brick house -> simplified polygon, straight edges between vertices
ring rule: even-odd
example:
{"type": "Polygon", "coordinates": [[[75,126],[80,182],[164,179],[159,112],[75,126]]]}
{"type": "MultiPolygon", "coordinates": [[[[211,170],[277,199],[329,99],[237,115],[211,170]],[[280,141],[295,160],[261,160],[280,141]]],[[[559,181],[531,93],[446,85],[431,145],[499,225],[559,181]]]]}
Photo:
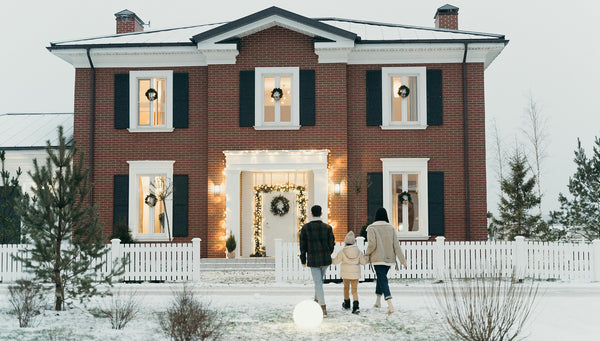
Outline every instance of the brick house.
{"type": "Polygon", "coordinates": [[[275,238],[293,242],[313,203],[321,205],[338,241],[350,230],[359,231],[380,205],[386,208],[401,240],[428,240],[442,234],[449,240],[487,240],[485,146],[484,71],[508,43],[503,35],[458,31],[458,8],[448,5],[437,9],[434,28],[330,18],[311,19],[276,7],[272,7],[231,22],[143,32],[144,22],[132,11],[124,10],[116,14],[117,35],[53,43],[47,49],[76,68],[74,135],[80,149],[84,150],[94,183],[93,202],[98,205],[107,235],[117,224],[126,224],[136,240],[152,242],[186,242],[195,237],[202,238],[202,257],[224,257],[226,235],[236,236],[238,257],[262,252],[273,256],[275,238]],[[153,188],[159,193],[172,185],[173,194],[153,205],[147,202],[153,188]]]}

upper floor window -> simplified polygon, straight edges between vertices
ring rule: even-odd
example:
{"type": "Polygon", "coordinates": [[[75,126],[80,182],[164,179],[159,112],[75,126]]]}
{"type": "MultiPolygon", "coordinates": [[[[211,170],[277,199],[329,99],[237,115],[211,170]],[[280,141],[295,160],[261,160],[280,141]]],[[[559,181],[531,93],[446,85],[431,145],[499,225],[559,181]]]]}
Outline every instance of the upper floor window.
{"type": "Polygon", "coordinates": [[[300,119],[299,72],[299,68],[293,67],[286,68],[256,68],[255,71],[255,129],[300,129],[300,119]]]}
{"type": "Polygon", "coordinates": [[[427,125],[427,100],[426,67],[383,67],[382,72],[382,129],[424,129],[427,125]]]}
{"type": "Polygon", "coordinates": [[[173,131],[173,71],[131,71],[129,79],[130,85],[130,103],[130,131],[173,131]]]}

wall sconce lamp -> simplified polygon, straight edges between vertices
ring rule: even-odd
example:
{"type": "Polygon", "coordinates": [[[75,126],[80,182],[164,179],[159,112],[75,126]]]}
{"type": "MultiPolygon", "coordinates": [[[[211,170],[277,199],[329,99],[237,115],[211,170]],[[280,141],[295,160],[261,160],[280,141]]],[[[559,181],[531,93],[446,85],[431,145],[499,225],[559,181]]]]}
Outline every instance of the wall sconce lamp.
{"type": "Polygon", "coordinates": [[[340,195],[341,190],[341,186],[338,182],[337,184],[334,184],[333,190],[334,194],[338,195],[339,193],[340,195]]]}
{"type": "Polygon", "coordinates": [[[221,195],[221,185],[214,185],[213,190],[214,195],[217,196],[221,195]]]}

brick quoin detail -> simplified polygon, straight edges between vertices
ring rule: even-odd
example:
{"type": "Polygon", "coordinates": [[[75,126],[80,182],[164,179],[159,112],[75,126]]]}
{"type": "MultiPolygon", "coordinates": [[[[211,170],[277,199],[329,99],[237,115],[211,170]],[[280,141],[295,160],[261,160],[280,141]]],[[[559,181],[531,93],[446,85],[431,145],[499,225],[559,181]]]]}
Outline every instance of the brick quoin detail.
{"type": "MultiPolygon", "coordinates": [[[[466,235],[463,131],[462,64],[350,65],[339,63],[319,64],[312,38],[287,29],[275,26],[242,38],[236,64],[193,67],[145,68],[155,70],[163,69],[189,73],[189,128],[177,129],[170,133],[134,133],[114,129],[114,74],[144,69],[118,68],[96,68],[94,201],[98,206],[106,235],[112,234],[113,175],[129,173],[128,160],[174,160],[174,174],[189,174],[189,237],[174,238],[173,242],[188,242],[195,237],[202,238],[202,257],[224,257],[225,243],[225,195],[214,196],[208,185],[225,183],[225,150],[285,150],[328,149],[329,183],[342,183],[341,195],[329,194],[329,219],[335,226],[334,232],[337,241],[342,241],[348,230],[359,232],[366,219],[366,190],[357,196],[348,190],[347,181],[349,173],[382,172],[381,158],[429,158],[428,171],[443,171],[445,184],[445,235],[448,240],[464,240],[466,235]],[[444,125],[431,126],[424,130],[383,130],[379,127],[366,127],[365,71],[394,66],[421,66],[443,70],[444,125]],[[257,67],[296,67],[315,70],[316,92],[316,125],[289,131],[268,131],[239,126],[239,72],[257,67]],[[354,202],[358,202],[356,226],[350,226],[356,211],[354,202]],[[149,146],[148,141],[157,142],[149,146]]],[[[483,64],[467,64],[469,116],[471,240],[487,240],[486,206],[485,131],[483,64]]],[[[75,69],[75,138],[79,149],[89,156],[90,69],[75,69]]]]}

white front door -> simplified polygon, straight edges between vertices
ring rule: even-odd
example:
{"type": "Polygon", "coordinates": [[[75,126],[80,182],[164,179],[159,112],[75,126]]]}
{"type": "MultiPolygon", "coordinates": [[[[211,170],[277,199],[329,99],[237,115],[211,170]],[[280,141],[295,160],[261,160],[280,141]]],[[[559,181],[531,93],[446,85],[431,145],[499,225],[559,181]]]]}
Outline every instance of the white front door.
{"type": "Polygon", "coordinates": [[[275,239],[282,239],[283,242],[295,242],[297,238],[296,236],[297,232],[297,205],[295,192],[277,192],[263,193],[263,244],[267,256],[275,256],[275,239]],[[289,201],[289,211],[281,216],[271,213],[271,203],[277,196],[282,196],[289,201]]]}

